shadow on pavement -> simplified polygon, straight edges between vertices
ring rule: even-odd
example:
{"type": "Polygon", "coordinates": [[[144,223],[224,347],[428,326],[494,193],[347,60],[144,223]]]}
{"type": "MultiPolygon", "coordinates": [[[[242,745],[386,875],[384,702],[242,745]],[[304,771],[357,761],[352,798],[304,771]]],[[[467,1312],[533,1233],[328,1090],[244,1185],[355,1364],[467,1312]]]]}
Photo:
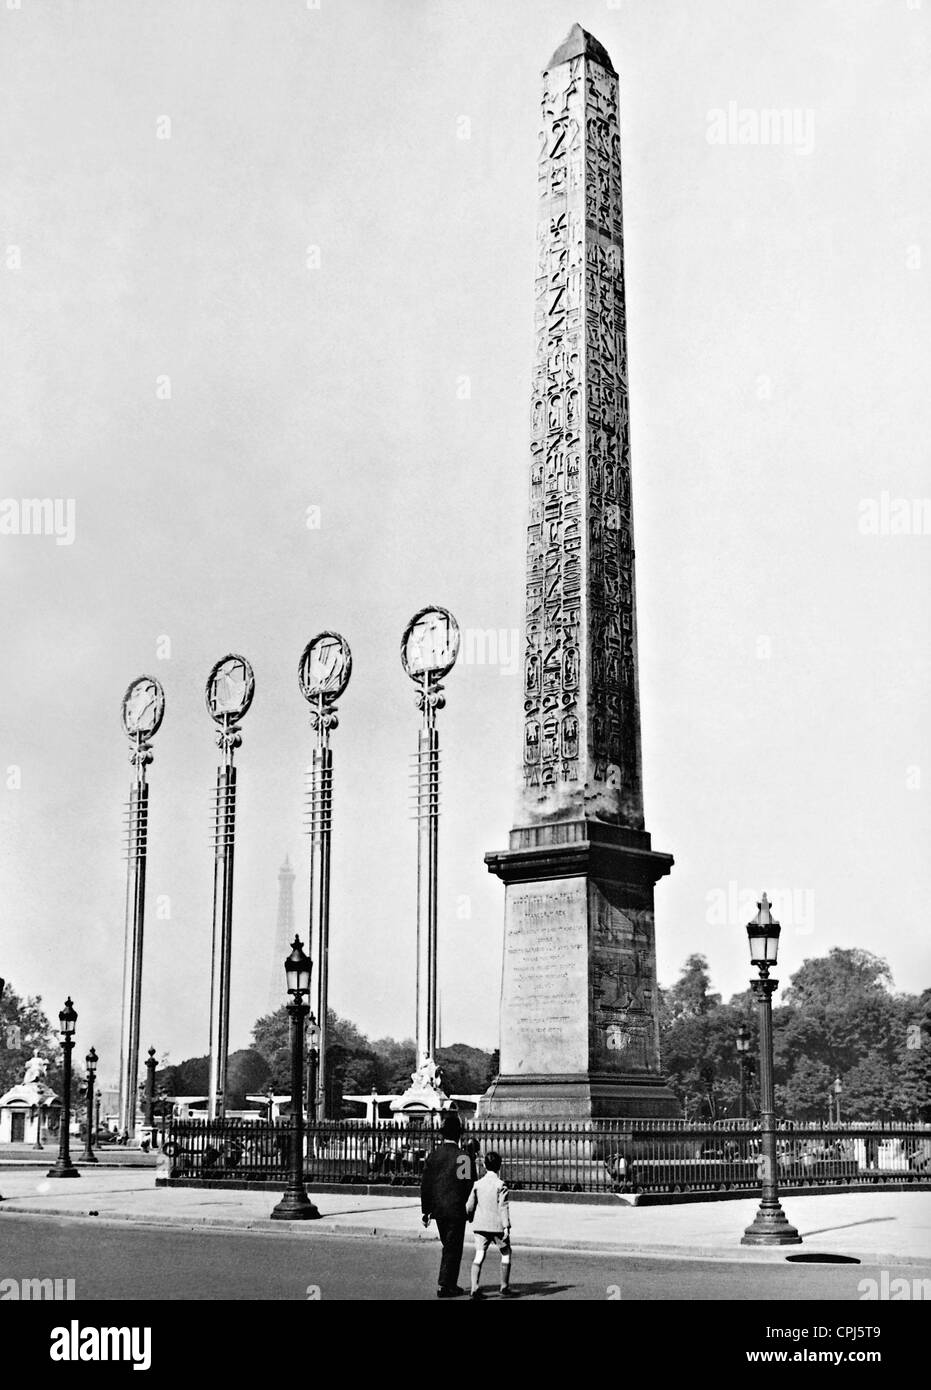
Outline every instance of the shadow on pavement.
{"type": "Polygon", "coordinates": [[[513,1293],[512,1299],[501,1299],[497,1290],[485,1290],[485,1301],[499,1301],[506,1302],[531,1297],[547,1297],[570,1291],[574,1286],[555,1283],[551,1281],[538,1281],[540,1282],[523,1283],[512,1285],[513,1293]]]}
{"type": "MultiPolygon", "coordinates": [[[[325,1211],[321,1213],[324,1219],[342,1216],[355,1216],[366,1219],[370,1217],[374,1218],[387,1212],[409,1210],[409,1204],[402,1204],[368,1209],[356,1207],[352,1207],[333,1211],[325,1211]]],[[[420,1223],[419,1209],[416,1213],[418,1226],[420,1223]]]]}
{"type": "Polygon", "coordinates": [[[899,1218],[892,1216],[867,1218],[862,1221],[846,1223],[842,1225],[800,1232],[804,1238],[817,1234],[827,1233],[833,1231],[848,1229],[865,1225],[894,1221],[899,1218]]]}

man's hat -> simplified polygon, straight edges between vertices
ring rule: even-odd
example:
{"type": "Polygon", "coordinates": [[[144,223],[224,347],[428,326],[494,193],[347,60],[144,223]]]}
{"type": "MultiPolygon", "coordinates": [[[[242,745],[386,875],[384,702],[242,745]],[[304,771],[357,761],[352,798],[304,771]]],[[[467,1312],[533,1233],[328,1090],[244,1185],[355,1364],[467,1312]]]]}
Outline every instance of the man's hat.
{"type": "Polygon", "coordinates": [[[444,1116],[441,1126],[441,1134],[444,1139],[458,1140],[461,1136],[462,1130],[462,1126],[458,1113],[454,1112],[447,1112],[444,1116]]]}

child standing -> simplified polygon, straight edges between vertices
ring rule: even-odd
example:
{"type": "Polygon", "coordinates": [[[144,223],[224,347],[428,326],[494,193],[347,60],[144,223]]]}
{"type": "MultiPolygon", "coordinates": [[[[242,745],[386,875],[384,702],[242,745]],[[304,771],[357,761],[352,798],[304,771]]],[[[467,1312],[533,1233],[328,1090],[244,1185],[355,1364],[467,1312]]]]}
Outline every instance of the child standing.
{"type": "Polygon", "coordinates": [[[498,1246],[501,1262],[500,1292],[502,1297],[513,1297],[509,1284],[511,1266],[510,1217],[507,1187],[500,1176],[501,1158],[496,1152],[488,1152],[484,1157],[485,1174],[473,1187],[466,1206],[467,1217],[473,1223],[475,1251],[471,1272],[471,1299],[479,1299],[483,1297],[479,1287],[482,1266],[490,1243],[498,1246]]]}

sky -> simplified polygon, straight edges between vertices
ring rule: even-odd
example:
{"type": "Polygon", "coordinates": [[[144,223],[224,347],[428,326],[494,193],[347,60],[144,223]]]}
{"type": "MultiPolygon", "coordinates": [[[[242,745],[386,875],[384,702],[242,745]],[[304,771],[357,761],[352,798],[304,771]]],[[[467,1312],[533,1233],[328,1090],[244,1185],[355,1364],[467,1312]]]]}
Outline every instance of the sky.
{"type": "Polygon", "coordinates": [[[212,894],[212,800],[217,752],[202,690],[212,664],[230,650],[252,661],[257,693],[241,729],[232,986],[232,1045],[244,1046],[282,968],[274,953],[278,869],[287,853],[296,869],[296,920],[307,923],[308,861],[301,797],[313,739],[296,676],[302,647],[321,628],[345,635],[355,664],[336,729],[330,1003],[373,1037],[413,1034],[415,846],[408,780],[419,718],[398,649],[407,620],[428,602],[450,607],[464,634],[441,716],[440,971],[443,1043],[497,1044],[504,887],[485,870],[484,852],[506,847],[514,807],[521,693],[513,652],[523,604],[540,70],[576,20],[605,44],[620,77],[645,808],[654,845],[677,861],[656,892],[658,973],[664,986],[700,951],[725,998],[749,978],[744,922],[765,888],[784,923],[780,976],[838,945],[885,955],[901,990],[929,986],[928,646],[931,194],[931,3],[903,0],[622,0],[390,0],[27,0],[0,8],[0,310],[4,368],[0,385],[0,973],[55,1014],[69,992],[78,1010],[78,1049],[96,1045],[104,1082],[117,1076],[125,872],[120,839],[131,771],[118,711],[126,685],[144,672],[162,680],[168,709],[153,746],[141,1044],[177,1060],[207,1052],[212,894]],[[16,505],[23,498],[59,499],[59,534],[16,534],[16,505]],[[788,113],[778,145],[761,112],[788,113]]]}

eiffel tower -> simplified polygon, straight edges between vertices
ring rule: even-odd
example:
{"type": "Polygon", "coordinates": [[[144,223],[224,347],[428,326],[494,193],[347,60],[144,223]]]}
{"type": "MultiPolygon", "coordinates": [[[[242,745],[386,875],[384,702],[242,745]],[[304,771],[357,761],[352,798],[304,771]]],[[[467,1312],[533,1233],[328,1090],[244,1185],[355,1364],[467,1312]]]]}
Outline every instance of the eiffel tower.
{"type": "Polygon", "coordinates": [[[274,958],[270,976],[267,1013],[275,1012],[285,1004],[284,962],[290,951],[295,931],[294,918],[294,887],[295,875],[287,855],[278,875],[279,893],[274,958]]]}

